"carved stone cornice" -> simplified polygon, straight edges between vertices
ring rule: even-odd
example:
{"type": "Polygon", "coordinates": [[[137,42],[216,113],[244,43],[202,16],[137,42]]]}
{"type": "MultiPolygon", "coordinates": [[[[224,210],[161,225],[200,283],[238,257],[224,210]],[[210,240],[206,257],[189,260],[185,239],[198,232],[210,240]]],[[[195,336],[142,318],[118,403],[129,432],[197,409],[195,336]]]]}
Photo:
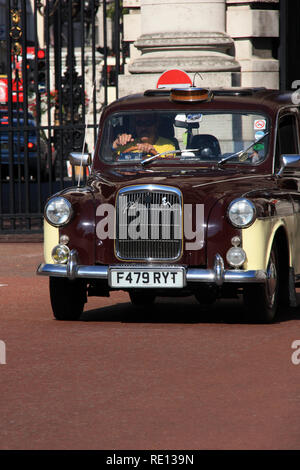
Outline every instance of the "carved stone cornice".
{"type": "Polygon", "coordinates": [[[234,44],[232,38],[226,34],[221,32],[194,32],[172,33],[168,32],[164,33],[147,34],[141,35],[135,43],[135,46],[143,53],[129,67],[129,73],[158,73],[172,67],[181,68],[188,72],[205,71],[240,71],[239,63],[232,56],[227,53],[234,44]]]}

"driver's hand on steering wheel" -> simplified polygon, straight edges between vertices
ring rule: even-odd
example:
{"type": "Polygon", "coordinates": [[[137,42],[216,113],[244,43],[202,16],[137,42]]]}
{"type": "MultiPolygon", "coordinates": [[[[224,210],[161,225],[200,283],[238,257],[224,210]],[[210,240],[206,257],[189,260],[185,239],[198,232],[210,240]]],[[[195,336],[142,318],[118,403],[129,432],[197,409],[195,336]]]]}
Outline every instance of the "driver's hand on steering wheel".
{"type": "Polygon", "coordinates": [[[152,155],[156,155],[157,153],[156,149],[155,148],[152,144],[146,143],[137,143],[136,146],[139,152],[152,155]]]}
{"type": "Polygon", "coordinates": [[[127,143],[135,141],[131,134],[127,134],[123,133],[125,134],[120,134],[115,140],[113,143],[112,147],[115,149],[117,149],[117,147],[126,145],[127,143]]]}

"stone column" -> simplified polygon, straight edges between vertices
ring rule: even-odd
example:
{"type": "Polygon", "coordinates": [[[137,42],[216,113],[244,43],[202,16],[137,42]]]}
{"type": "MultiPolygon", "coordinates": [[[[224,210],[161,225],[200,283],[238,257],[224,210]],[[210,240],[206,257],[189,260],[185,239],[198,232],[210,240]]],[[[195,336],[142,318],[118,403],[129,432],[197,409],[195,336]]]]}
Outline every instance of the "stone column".
{"type": "Polygon", "coordinates": [[[277,42],[279,35],[279,0],[227,0],[227,32],[234,38],[235,44],[236,56],[241,66],[241,86],[263,86],[275,89],[279,87],[279,61],[273,55],[277,48],[277,42]]]}
{"type": "Polygon", "coordinates": [[[134,44],[141,51],[141,55],[133,60],[128,67],[129,75],[120,77],[120,96],[135,91],[143,91],[147,88],[155,88],[159,75],[169,68],[180,68],[188,73],[197,86],[228,86],[239,85],[240,73],[240,65],[231,54],[234,49],[232,40],[226,33],[226,0],[141,0],[141,35],[134,44]],[[195,72],[201,72],[202,80],[199,75],[195,76],[195,72]]]}

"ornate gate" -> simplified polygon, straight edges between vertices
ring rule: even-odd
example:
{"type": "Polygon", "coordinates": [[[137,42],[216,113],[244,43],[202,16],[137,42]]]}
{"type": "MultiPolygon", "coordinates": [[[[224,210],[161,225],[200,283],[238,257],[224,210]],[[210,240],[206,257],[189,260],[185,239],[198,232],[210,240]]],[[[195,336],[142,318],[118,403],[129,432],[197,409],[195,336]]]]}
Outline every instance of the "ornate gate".
{"type": "Polygon", "coordinates": [[[68,156],[72,150],[93,152],[99,119],[103,106],[118,95],[118,75],[122,70],[125,53],[121,50],[122,40],[122,18],[119,0],[0,0],[0,234],[19,233],[37,233],[42,230],[43,206],[48,196],[65,187],[76,184],[77,176],[69,165],[68,156]]]}

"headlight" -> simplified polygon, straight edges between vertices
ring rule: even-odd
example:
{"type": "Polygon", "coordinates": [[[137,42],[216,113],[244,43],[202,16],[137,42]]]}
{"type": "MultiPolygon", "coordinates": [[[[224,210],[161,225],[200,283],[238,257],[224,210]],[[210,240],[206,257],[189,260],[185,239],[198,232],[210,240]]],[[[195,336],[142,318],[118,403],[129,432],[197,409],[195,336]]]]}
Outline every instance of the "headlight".
{"type": "Polygon", "coordinates": [[[69,222],[72,216],[72,207],[70,202],[66,199],[62,197],[55,197],[48,202],[45,208],[45,217],[50,224],[57,227],[63,226],[69,222]]]}
{"type": "Polygon", "coordinates": [[[231,223],[236,227],[240,228],[244,228],[250,226],[254,222],[256,214],[255,207],[252,202],[246,199],[237,199],[232,201],[228,209],[228,216],[231,223]]]}

